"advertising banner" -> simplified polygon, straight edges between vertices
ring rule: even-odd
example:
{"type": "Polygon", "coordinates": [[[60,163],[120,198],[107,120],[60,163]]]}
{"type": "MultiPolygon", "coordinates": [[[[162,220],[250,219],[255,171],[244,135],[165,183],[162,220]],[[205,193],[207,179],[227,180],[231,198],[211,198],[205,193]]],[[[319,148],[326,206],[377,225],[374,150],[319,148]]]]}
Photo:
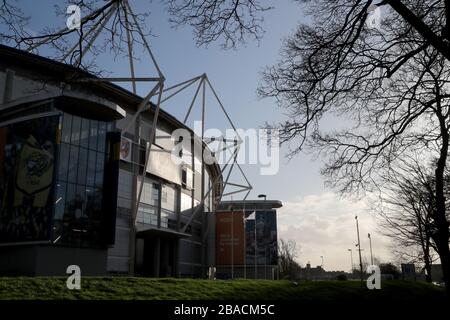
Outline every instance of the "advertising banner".
{"type": "Polygon", "coordinates": [[[131,162],[132,158],[132,142],[130,139],[123,137],[121,138],[120,151],[120,159],[127,162],[131,162]]]}
{"type": "Polygon", "coordinates": [[[57,154],[57,130],[59,123],[59,115],[33,119],[11,124],[0,129],[0,243],[32,241],[44,241],[50,239],[54,203],[53,190],[54,173],[57,154]]]}
{"type": "Polygon", "coordinates": [[[216,215],[216,265],[222,266],[229,265],[244,265],[245,247],[244,217],[243,212],[218,212],[216,215]]]}

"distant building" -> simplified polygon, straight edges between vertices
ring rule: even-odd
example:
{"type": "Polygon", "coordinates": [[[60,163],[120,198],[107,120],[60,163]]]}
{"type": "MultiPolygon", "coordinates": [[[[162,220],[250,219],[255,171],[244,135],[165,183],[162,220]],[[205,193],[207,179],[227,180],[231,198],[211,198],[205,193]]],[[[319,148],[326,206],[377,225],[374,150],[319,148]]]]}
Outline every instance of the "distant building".
{"type": "Polygon", "coordinates": [[[328,271],[324,270],[322,266],[313,267],[312,268],[310,263],[308,263],[305,268],[300,268],[300,280],[336,280],[338,276],[343,275],[344,275],[348,278],[350,278],[350,274],[347,273],[343,271],[328,271]]]}
{"type": "Polygon", "coordinates": [[[267,279],[278,279],[278,273],[277,219],[276,213],[276,209],[282,207],[282,202],[275,200],[250,200],[246,201],[222,201],[218,206],[216,212],[215,219],[216,231],[215,229],[216,249],[215,255],[216,267],[216,277],[228,279],[232,278],[267,279]]]}

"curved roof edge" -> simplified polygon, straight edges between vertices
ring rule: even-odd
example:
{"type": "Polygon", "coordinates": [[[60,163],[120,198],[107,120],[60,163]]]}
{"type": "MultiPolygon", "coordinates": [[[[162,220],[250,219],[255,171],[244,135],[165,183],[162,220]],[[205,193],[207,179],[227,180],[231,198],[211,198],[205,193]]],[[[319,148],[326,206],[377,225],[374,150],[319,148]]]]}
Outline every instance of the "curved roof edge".
{"type": "Polygon", "coordinates": [[[225,201],[221,201],[218,207],[218,211],[242,210],[245,208],[247,210],[255,210],[274,209],[283,207],[281,200],[227,200],[225,201]]]}
{"type": "MultiPolygon", "coordinates": [[[[41,56],[18,49],[0,44],[0,61],[5,61],[17,65],[20,63],[20,68],[35,69],[39,69],[48,75],[49,71],[53,72],[49,77],[54,81],[63,82],[69,84],[74,84],[83,87],[88,85],[90,89],[94,88],[98,90],[107,97],[113,95],[115,99],[110,100],[120,100],[125,106],[136,110],[143,98],[119,86],[108,81],[78,81],[81,79],[99,79],[101,78],[79,68],[41,56]]],[[[169,123],[178,128],[183,128],[194,134],[200,142],[201,138],[197,136],[193,130],[167,112],[161,109],[159,116],[169,123]]],[[[220,167],[216,162],[213,166],[218,176],[222,176],[220,167]]],[[[208,146],[203,140],[202,144],[204,148],[208,148],[208,146]]],[[[150,102],[153,110],[157,107],[150,102]]]]}

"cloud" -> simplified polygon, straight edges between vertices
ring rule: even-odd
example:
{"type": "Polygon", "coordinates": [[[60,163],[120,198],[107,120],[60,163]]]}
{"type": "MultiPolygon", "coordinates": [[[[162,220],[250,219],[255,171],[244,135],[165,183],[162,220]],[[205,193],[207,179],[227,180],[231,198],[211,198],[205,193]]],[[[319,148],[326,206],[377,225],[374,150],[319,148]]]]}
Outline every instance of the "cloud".
{"type": "Polygon", "coordinates": [[[341,198],[333,192],[326,192],[321,194],[298,197],[283,203],[283,207],[278,210],[278,219],[279,239],[293,240],[297,243],[298,253],[298,261],[304,265],[309,261],[313,266],[322,264],[320,256],[324,256],[325,270],[343,270],[347,271],[351,268],[349,247],[353,250],[353,263],[358,264],[358,253],[355,246],[357,242],[356,225],[354,217],[358,215],[362,253],[363,259],[370,259],[369,239],[366,234],[371,233],[373,249],[373,255],[384,260],[390,260],[389,248],[390,240],[376,232],[377,226],[374,218],[370,214],[368,203],[363,200],[355,201],[345,198],[341,198]]]}

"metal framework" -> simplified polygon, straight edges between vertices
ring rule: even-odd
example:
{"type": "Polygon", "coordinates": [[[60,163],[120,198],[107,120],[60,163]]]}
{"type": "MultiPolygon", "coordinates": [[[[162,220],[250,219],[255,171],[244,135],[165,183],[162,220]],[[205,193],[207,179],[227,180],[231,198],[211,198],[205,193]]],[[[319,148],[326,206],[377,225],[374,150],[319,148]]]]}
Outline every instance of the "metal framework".
{"type": "Polygon", "coordinates": [[[236,161],[242,140],[234,124],[206,74],[203,74],[165,89],[163,91],[167,96],[162,99],[161,103],[167,101],[191,87],[197,87],[187,109],[183,122],[185,125],[198,99],[201,99],[201,117],[202,125],[201,140],[209,147],[210,143],[219,142],[219,147],[218,152],[232,150],[232,154],[228,159],[221,169],[221,175],[226,176],[225,180],[220,181],[218,176],[210,187],[202,196],[201,205],[197,207],[182,230],[183,233],[195,217],[202,207],[204,201],[209,195],[213,188],[218,182],[221,183],[221,194],[216,200],[216,204],[220,201],[222,197],[245,192],[244,201],[248,196],[252,187],[240,164],[236,161]],[[231,140],[224,137],[205,137],[205,120],[207,108],[206,103],[206,88],[210,90],[219,107],[219,109],[223,114],[236,135],[237,139],[231,140]],[[228,182],[235,166],[237,167],[246,184],[228,182]],[[224,192],[227,186],[236,187],[240,189],[230,192],[224,192]]]}
{"type": "MultiPolygon", "coordinates": [[[[196,91],[189,104],[183,121],[185,125],[191,113],[197,100],[201,98],[201,108],[202,128],[201,139],[208,148],[211,143],[218,141],[221,147],[218,151],[232,150],[232,154],[220,170],[221,175],[216,177],[208,190],[205,190],[204,181],[205,166],[202,155],[202,200],[192,213],[187,222],[180,231],[184,233],[200,210],[204,207],[204,202],[216,185],[220,183],[220,195],[214,198],[216,206],[223,197],[245,192],[244,201],[253,188],[237,160],[237,157],[242,141],[236,128],[219,97],[206,74],[201,75],[165,88],[165,78],[161,70],[131,7],[128,0],[112,0],[104,6],[88,15],[81,20],[82,24],[90,19],[94,21],[88,30],[84,32],[83,39],[72,47],[65,54],[60,60],[64,61],[76,52],[77,48],[81,48],[80,52],[75,64],[79,65],[86,54],[92,47],[98,37],[105,28],[113,15],[118,12],[123,15],[125,24],[130,76],[126,77],[110,77],[84,78],[76,80],[82,82],[131,82],[133,93],[137,95],[136,82],[155,83],[149,92],[144,96],[137,109],[122,129],[122,135],[133,125],[139,122],[140,115],[154,106],[154,110],[149,141],[145,148],[145,164],[141,175],[137,169],[135,185],[139,182],[138,190],[135,191],[136,202],[132,210],[132,220],[135,227],[142,195],[146,172],[150,160],[151,146],[156,134],[156,129],[161,105],[191,87],[196,85],[196,91]],[[205,137],[206,92],[207,88],[218,103],[221,111],[236,134],[237,139],[229,141],[223,137],[205,137]],[[149,77],[136,77],[133,53],[133,39],[132,30],[137,32],[157,74],[149,77]],[[230,176],[236,166],[242,176],[245,184],[230,182],[230,176]],[[238,190],[225,192],[227,186],[238,188],[238,190]],[[154,97],[156,97],[156,104],[149,101],[154,97]],[[226,179],[222,178],[226,173],[226,179]]],[[[39,41],[30,45],[28,51],[33,51],[39,47],[47,44],[63,34],[68,33],[69,29],[65,28],[54,34],[46,36],[39,41]]],[[[204,235],[204,241],[209,231],[209,224],[204,235]]],[[[194,149],[191,156],[194,157],[194,149]]]]}

